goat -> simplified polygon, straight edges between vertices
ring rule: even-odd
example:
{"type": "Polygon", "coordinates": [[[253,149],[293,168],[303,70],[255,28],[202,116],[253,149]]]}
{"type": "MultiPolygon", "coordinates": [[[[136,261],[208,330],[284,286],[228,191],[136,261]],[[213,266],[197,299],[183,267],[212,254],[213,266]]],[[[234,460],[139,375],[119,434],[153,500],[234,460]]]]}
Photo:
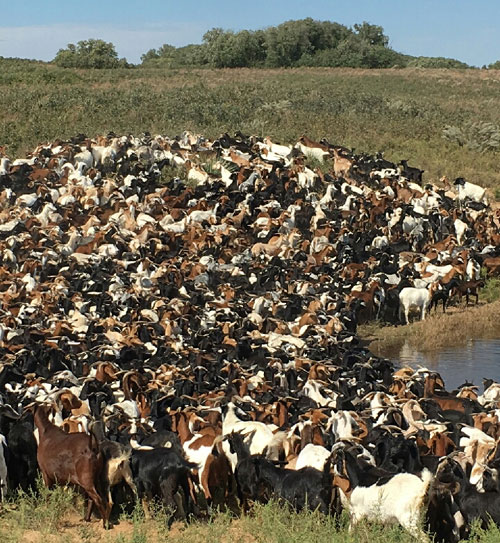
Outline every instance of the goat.
{"type": "Polygon", "coordinates": [[[120,443],[112,441],[106,439],[100,442],[99,446],[105,461],[105,470],[108,495],[109,508],[112,509],[113,503],[111,492],[111,488],[123,481],[129,486],[135,496],[137,496],[137,489],[133,479],[130,465],[131,449],[120,443]]]}
{"type": "Polygon", "coordinates": [[[0,433],[0,502],[4,500],[6,496],[8,489],[8,478],[6,458],[7,450],[7,443],[5,437],[0,433]]]}
{"type": "MultiPolygon", "coordinates": [[[[258,422],[240,420],[236,414],[237,407],[232,403],[227,404],[227,411],[223,421],[222,432],[224,437],[232,432],[245,434],[246,441],[249,445],[251,454],[263,454],[265,450],[269,458],[273,460],[278,460],[279,452],[282,447],[286,434],[282,432],[273,433],[273,430],[277,430],[277,426],[258,422]]],[[[231,454],[230,448],[226,441],[223,441],[223,448],[224,452],[230,461],[234,471],[237,461],[234,454],[231,454]]]]}
{"type": "Polygon", "coordinates": [[[388,522],[397,522],[412,535],[422,541],[429,541],[428,537],[419,525],[420,519],[425,508],[428,495],[433,478],[432,473],[425,468],[419,476],[408,473],[399,473],[395,475],[370,467],[368,471],[361,468],[354,457],[340,445],[333,451],[334,484],[340,488],[341,501],[349,510],[352,525],[364,518],[388,522]],[[368,482],[372,483],[364,486],[368,482]]]}
{"type": "Polygon", "coordinates": [[[186,518],[193,512],[190,485],[192,478],[191,470],[198,465],[188,462],[173,450],[165,448],[158,448],[147,450],[133,450],[130,463],[133,475],[137,486],[138,494],[142,501],[145,514],[149,515],[147,503],[155,497],[160,497],[164,505],[174,510],[177,516],[182,516],[186,518]],[[175,494],[182,489],[182,503],[180,508],[175,499],[175,494]]]}
{"type": "Polygon", "coordinates": [[[38,430],[39,440],[37,458],[45,485],[50,488],[54,484],[64,484],[71,483],[81,488],[88,496],[88,505],[85,520],[90,521],[93,503],[96,506],[102,518],[104,527],[108,527],[109,521],[110,509],[106,501],[104,491],[99,487],[104,475],[104,462],[96,438],[84,433],[67,434],[49,421],[47,410],[45,406],[37,406],[34,412],[34,421],[38,430]]]}
{"type": "Polygon", "coordinates": [[[400,307],[399,309],[400,317],[404,311],[405,321],[407,325],[409,322],[409,312],[412,307],[415,307],[419,309],[421,313],[421,320],[425,320],[425,314],[432,298],[433,289],[409,287],[404,287],[399,294],[400,307]]]}
{"type": "Polygon", "coordinates": [[[439,465],[436,472],[436,478],[441,482],[455,485],[455,490],[453,496],[467,524],[471,523],[475,519],[479,519],[483,528],[486,528],[491,520],[498,526],[500,523],[500,493],[496,491],[479,492],[474,485],[468,482],[467,477],[461,465],[455,460],[447,456],[439,465]]]}
{"type": "Polygon", "coordinates": [[[418,182],[416,183],[422,184],[422,176],[424,171],[417,168],[408,166],[407,160],[401,160],[400,162],[401,166],[398,167],[400,174],[408,179],[408,180],[418,182]]]}
{"type": "Polygon", "coordinates": [[[331,499],[331,481],[329,475],[329,461],[325,466],[323,472],[310,467],[306,467],[299,470],[290,470],[277,467],[273,463],[259,455],[252,455],[238,463],[235,472],[235,476],[240,494],[243,498],[244,505],[248,499],[266,501],[273,496],[284,501],[292,506],[297,512],[307,508],[313,510],[317,509],[324,514],[328,514],[331,499]]]}
{"type": "Polygon", "coordinates": [[[324,469],[325,464],[330,456],[330,452],[323,446],[309,443],[301,450],[296,460],[295,469],[299,470],[306,467],[314,468],[320,471],[324,469]]]}
{"type": "Polygon", "coordinates": [[[479,299],[479,294],[478,290],[485,287],[485,283],[481,280],[478,281],[467,281],[459,284],[452,289],[451,294],[452,296],[455,295],[459,298],[460,303],[464,295],[466,298],[466,305],[469,305],[469,295],[475,296],[476,301],[475,302],[477,306],[479,299]]]}
{"type": "Polygon", "coordinates": [[[457,196],[459,203],[462,203],[468,198],[475,202],[482,203],[488,206],[488,201],[486,195],[486,189],[472,183],[466,181],[461,177],[455,179],[454,184],[458,192],[458,196],[457,196]]]}

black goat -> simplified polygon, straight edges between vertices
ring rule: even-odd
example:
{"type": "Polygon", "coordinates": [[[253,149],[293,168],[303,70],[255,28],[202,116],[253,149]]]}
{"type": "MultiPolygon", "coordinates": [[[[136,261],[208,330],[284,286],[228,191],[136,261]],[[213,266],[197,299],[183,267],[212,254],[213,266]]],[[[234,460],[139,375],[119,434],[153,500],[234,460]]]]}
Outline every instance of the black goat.
{"type": "Polygon", "coordinates": [[[325,514],[329,513],[332,494],[332,481],[330,473],[330,463],[326,462],[323,472],[310,467],[306,467],[299,470],[291,470],[278,467],[261,455],[248,455],[242,443],[243,439],[237,433],[230,437],[231,450],[238,455],[238,463],[236,467],[235,474],[239,494],[243,507],[246,508],[248,500],[253,500],[265,502],[273,497],[284,501],[292,506],[297,512],[307,508],[313,510],[318,509],[325,514]]]}
{"type": "MultiPolygon", "coordinates": [[[[156,497],[160,498],[166,507],[174,511],[175,517],[187,519],[194,511],[194,497],[190,491],[191,470],[196,468],[197,464],[189,463],[174,451],[164,448],[158,448],[149,450],[133,450],[130,463],[139,496],[142,500],[145,507],[148,501],[156,497]],[[181,506],[176,503],[175,496],[178,491],[182,491],[181,506]]],[[[170,523],[175,518],[170,517],[170,523]]]]}
{"type": "Polygon", "coordinates": [[[402,167],[400,167],[401,174],[409,180],[414,181],[422,185],[422,175],[424,171],[417,168],[408,166],[407,160],[401,160],[400,163],[402,167]]]}

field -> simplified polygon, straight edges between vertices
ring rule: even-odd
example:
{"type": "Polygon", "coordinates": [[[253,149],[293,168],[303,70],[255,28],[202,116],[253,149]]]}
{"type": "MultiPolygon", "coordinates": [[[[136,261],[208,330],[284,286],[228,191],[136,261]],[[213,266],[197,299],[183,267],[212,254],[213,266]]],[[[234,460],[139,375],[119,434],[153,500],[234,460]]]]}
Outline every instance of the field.
{"type": "Polygon", "coordinates": [[[497,104],[500,88],[500,70],[452,70],[406,69],[371,70],[312,68],[295,69],[169,70],[138,68],[130,70],[88,70],[62,69],[48,64],[2,59],[0,63],[0,145],[6,145],[10,157],[22,156],[39,142],[70,137],[82,132],[90,136],[110,132],[139,134],[145,131],[174,135],[188,129],[212,137],[238,130],[248,134],[269,135],[277,141],[294,142],[304,133],[313,138],[326,137],[330,142],[356,148],[357,152],[384,151],[386,158],[396,162],[405,158],[426,171],[425,180],[435,181],[445,174],[452,178],[460,175],[493,189],[500,188],[500,172],[498,166],[500,139],[500,109],[497,104]],[[448,130],[448,139],[443,138],[443,130],[448,130]]]}
{"type": "MultiPolygon", "coordinates": [[[[0,59],[0,144],[11,158],[23,156],[41,142],[66,139],[83,132],[91,137],[113,131],[118,134],[150,132],[174,135],[189,130],[214,138],[224,132],[268,135],[277,142],[295,142],[303,133],[314,139],[325,137],[331,142],[355,148],[358,153],[384,151],[385,157],[395,162],[404,159],[426,171],[424,179],[433,183],[445,174],[451,179],[460,176],[490,188],[492,197],[500,196],[500,170],[498,166],[500,143],[500,109],[498,105],[500,71],[396,69],[384,70],[325,69],[227,70],[161,70],[140,68],[128,70],[87,70],[63,69],[44,64],[0,59]]],[[[18,496],[0,509],[0,541],[7,543],[84,541],[118,543],[174,540],[180,543],[242,541],[246,543],[302,543],[328,541],[335,543],[403,543],[412,539],[398,528],[362,525],[352,532],[347,531],[345,516],[339,520],[313,513],[294,515],[274,504],[256,508],[253,514],[236,519],[222,513],[205,522],[198,521],[187,527],[176,523],[170,532],[165,527],[165,514],[160,513],[155,521],[145,521],[138,508],[110,532],[104,532],[97,521],[85,525],[81,520],[81,502],[75,507],[74,496],[60,488],[51,493],[42,489],[40,497],[18,496]]],[[[459,316],[439,317],[407,327],[368,329],[362,336],[387,337],[389,342],[417,341],[423,337],[436,348],[438,338],[456,338],[464,319],[459,316]],[[448,326],[446,334],[441,334],[443,326],[448,326]]],[[[499,323],[500,301],[485,309],[469,310],[467,324],[477,325],[476,335],[485,330],[483,323],[499,323]]],[[[488,543],[500,540],[500,532],[494,527],[487,531],[475,530],[469,541],[488,543]]],[[[487,302],[499,296],[495,291],[487,302]]]]}

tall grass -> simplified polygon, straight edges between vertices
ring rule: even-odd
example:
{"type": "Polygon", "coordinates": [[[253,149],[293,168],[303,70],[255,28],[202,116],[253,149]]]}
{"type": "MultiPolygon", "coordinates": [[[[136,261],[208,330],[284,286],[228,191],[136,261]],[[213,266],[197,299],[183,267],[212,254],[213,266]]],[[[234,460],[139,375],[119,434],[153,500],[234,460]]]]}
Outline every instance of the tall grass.
{"type": "Polygon", "coordinates": [[[370,70],[311,68],[263,70],[241,69],[223,70],[163,70],[159,69],[95,70],[62,69],[51,65],[0,60],[0,145],[5,144],[11,157],[22,154],[41,142],[85,133],[90,136],[108,132],[140,134],[145,131],[175,135],[187,129],[213,137],[238,130],[251,134],[268,135],[278,141],[293,142],[305,133],[312,138],[326,137],[332,142],[354,147],[359,152],[384,151],[387,158],[396,161],[406,159],[424,169],[428,180],[437,180],[441,175],[464,176],[471,181],[492,187],[500,186],[500,172],[497,167],[499,150],[481,152],[442,136],[446,126],[464,130],[472,123],[488,123],[500,127],[500,108],[496,107],[500,83],[500,72],[493,70],[436,70],[406,69],[370,70]]]}

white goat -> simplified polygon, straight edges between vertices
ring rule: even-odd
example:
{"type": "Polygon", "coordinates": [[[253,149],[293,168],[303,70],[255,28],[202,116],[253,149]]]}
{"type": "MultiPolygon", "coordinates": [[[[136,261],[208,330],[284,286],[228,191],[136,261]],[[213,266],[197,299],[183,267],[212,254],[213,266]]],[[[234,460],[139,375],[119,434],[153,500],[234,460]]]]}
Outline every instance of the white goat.
{"type": "MultiPolygon", "coordinates": [[[[230,402],[228,405],[228,410],[223,421],[222,428],[222,435],[225,436],[233,432],[240,433],[245,436],[245,440],[250,450],[250,454],[262,454],[267,448],[267,458],[274,460],[278,460],[279,456],[279,452],[283,445],[283,442],[287,435],[283,432],[276,432],[278,426],[271,424],[265,424],[260,422],[246,421],[239,419],[236,413],[238,409],[234,403],[230,402]]],[[[222,443],[222,447],[232,466],[233,472],[236,467],[237,461],[237,456],[230,451],[229,443],[225,439],[222,443]]]]}
{"type": "Polygon", "coordinates": [[[457,239],[458,246],[462,246],[464,241],[465,241],[465,235],[467,231],[468,227],[468,224],[463,221],[462,220],[457,218],[454,222],[454,226],[457,239]]]}
{"type": "Polygon", "coordinates": [[[466,181],[461,178],[462,182],[457,182],[458,178],[455,182],[455,186],[457,187],[458,195],[457,197],[459,202],[461,203],[467,198],[479,203],[484,203],[482,204],[488,205],[488,201],[486,195],[486,189],[475,184],[466,181]]]}
{"type": "Polygon", "coordinates": [[[399,295],[400,304],[399,311],[400,320],[403,312],[404,312],[406,325],[409,321],[409,313],[410,309],[416,307],[421,311],[421,320],[425,320],[425,314],[431,300],[432,294],[431,290],[426,288],[421,288],[407,287],[402,289],[399,295]]]}
{"type": "Polygon", "coordinates": [[[331,453],[325,447],[309,443],[301,450],[297,458],[295,468],[297,470],[306,467],[311,467],[323,472],[325,464],[331,453]]]}
{"type": "Polygon", "coordinates": [[[343,505],[349,509],[352,525],[365,518],[382,522],[398,523],[418,540],[428,542],[429,538],[420,527],[421,516],[426,505],[426,499],[433,476],[429,470],[424,469],[420,477],[407,473],[398,473],[383,485],[373,485],[368,487],[356,486],[348,497],[341,489],[340,495],[343,505]]]}

